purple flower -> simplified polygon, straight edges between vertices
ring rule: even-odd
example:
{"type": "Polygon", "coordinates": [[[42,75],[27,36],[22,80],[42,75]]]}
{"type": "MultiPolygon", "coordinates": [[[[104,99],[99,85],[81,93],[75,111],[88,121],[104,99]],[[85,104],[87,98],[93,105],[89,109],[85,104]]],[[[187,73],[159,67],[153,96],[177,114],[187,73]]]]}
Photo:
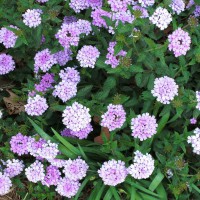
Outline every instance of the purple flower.
{"type": "Polygon", "coordinates": [[[89,113],[89,109],[86,107],[82,105],[77,102],[75,102],[71,105],[73,106],[66,106],[65,110],[64,111],[62,117],[63,115],[63,122],[66,127],[74,131],[79,131],[87,127],[87,126],[91,121],[91,115],[89,113]]]}
{"type": "Polygon", "coordinates": [[[138,0],[138,1],[141,5],[143,7],[153,6],[155,2],[155,0],[138,0]]]}
{"type": "Polygon", "coordinates": [[[46,174],[44,178],[44,180],[42,180],[42,184],[48,186],[46,187],[50,187],[52,185],[56,186],[58,183],[61,177],[61,174],[58,168],[54,166],[51,165],[47,167],[46,170],[46,174]]]}
{"type": "Polygon", "coordinates": [[[130,5],[132,0],[108,0],[108,4],[110,5],[112,11],[115,12],[127,11],[128,7],[128,5],[130,5]]]}
{"type": "Polygon", "coordinates": [[[54,54],[55,59],[56,59],[58,64],[61,66],[67,65],[66,64],[67,62],[71,60],[72,60],[71,54],[72,56],[72,51],[70,49],[66,48],[65,49],[54,54]]]}
{"type": "Polygon", "coordinates": [[[21,161],[17,159],[13,159],[11,160],[7,160],[6,163],[6,168],[4,170],[4,175],[5,173],[8,177],[12,178],[18,175],[23,171],[24,167],[23,161],[21,161]]]}
{"type": "Polygon", "coordinates": [[[200,6],[198,5],[196,5],[195,8],[194,12],[193,12],[195,17],[199,17],[200,15],[200,6]]]}
{"type": "Polygon", "coordinates": [[[23,20],[24,24],[31,28],[34,27],[34,28],[40,25],[41,23],[41,15],[42,11],[39,9],[29,9],[21,16],[23,16],[23,20]]]}
{"type": "Polygon", "coordinates": [[[34,97],[28,97],[27,104],[23,107],[25,107],[25,111],[28,115],[33,116],[39,116],[43,114],[48,108],[47,102],[45,98],[40,96],[41,95],[37,95],[34,97]]]}
{"type": "Polygon", "coordinates": [[[158,125],[154,116],[150,116],[149,113],[143,113],[142,115],[138,115],[137,117],[132,119],[131,122],[132,135],[134,138],[138,138],[142,141],[152,137],[155,133],[156,135],[156,130],[158,126],[158,125]]]}
{"type": "Polygon", "coordinates": [[[178,95],[178,86],[173,79],[169,77],[165,76],[164,77],[158,78],[156,78],[154,82],[154,86],[153,90],[151,90],[152,95],[158,99],[156,100],[164,104],[168,104],[173,100],[176,95],[178,95]]]}
{"type": "Polygon", "coordinates": [[[180,28],[176,29],[178,30],[175,30],[172,34],[168,36],[169,44],[168,46],[169,50],[174,52],[176,58],[177,57],[178,57],[182,55],[186,55],[186,53],[189,49],[190,50],[191,39],[188,33],[184,31],[180,28]]]}
{"type": "Polygon", "coordinates": [[[61,130],[61,135],[65,137],[69,137],[74,138],[77,136],[72,135],[72,131],[69,129],[65,128],[62,132],[61,130]]]}
{"type": "Polygon", "coordinates": [[[80,19],[76,22],[76,26],[78,27],[80,33],[78,34],[82,34],[89,35],[90,34],[92,30],[91,23],[89,21],[80,19]]]}
{"type": "Polygon", "coordinates": [[[103,3],[103,0],[87,0],[85,1],[89,4],[87,5],[93,9],[101,8],[103,3]]]}
{"type": "Polygon", "coordinates": [[[155,11],[151,17],[149,17],[149,20],[159,28],[162,30],[166,29],[171,22],[172,21],[172,17],[171,15],[167,10],[167,9],[160,7],[158,7],[155,11]]]}
{"type": "Polygon", "coordinates": [[[119,160],[118,161],[114,160],[110,160],[108,161],[103,163],[103,164],[99,170],[98,171],[99,176],[101,177],[105,185],[116,186],[116,185],[121,183],[125,181],[127,174],[127,170],[123,161],[119,160]]]}
{"type": "Polygon", "coordinates": [[[19,133],[16,135],[11,137],[10,145],[11,147],[11,151],[19,155],[20,156],[26,154],[28,154],[28,148],[27,150],[29,139],[29,137],[27,136],[25,136],[20,133],[19,133]]]}
{"type": "Polygon", "coordinates": [[[11,180],[10,179],[7,175],[3,174],[0,172],[0,195],[2,196],[8,193],[10,190],[12,186],[11,180]]]}
{"type": "Polygon", "coordinates": [[[63,20],[63,24],[69,24],[73,22],[77,22],[77,18],[74,16],[65,16],[63,20]]]}
{"type": "Polygon", "coordinates": [[[3,53],[1,54],[0,55],[0,75],[4,75],[7,74],[15,69],[15,63],[12,57],[13,56],[8,55],[4,53],[3,53]]]}
{"type": "MultiPolygon", "coordinates": [[[[6,48],[10,48],[15,46],[16,41],[18,37],[14,32],[6,28],[2,27],[0,30],[0,43],[4,43],[3,44],[6,48]]],[[[17,30],[18,28],[16,26],[10,25],[10,28],[13,28],[17,30]]]]}
{"type": "Polygon", "coordinates": [[[88,8],[89,6],[86,0],[77,0],[79,1],[75,0],[71,0],[69,4],[70,7],[77,13],[78,13],[82,10],[84,10],[88,8]]]}
{"type": "Polygon", "coordinates": [[[44,169],[44,165],[40,162],[36,160],[36,161],[27,168],[25,170],[25,174],[28,180],[31,182],[37,183],[38,182],[44,180],[45,174],[44,169]]]}
{"type": "Polygon", "coordinates": [[[65,163],[65,160],[54,158],[56,159],[48,159],[48,162],[53,166],[58,167],[56,168],[60,168],[64,167],[65,163]]]}
{"type": "Polygon", "coordinates": [[[172,9],[176,14],[180,14],[181,12],[185,10],[185,4],[183,0],[172,0],[172,4],[171,2],[170,6],[172,9]]]}
{"type": "Polygon", "coordinates": [[[191,118],[190,121],[191,124],[196,124],[197,123],[197,119],[195,118],[191,118]]]}
{"type": "Polygon", "coordinates": [[[56,191],[62,196],[64,196],[70,198],[74,196],[75,196],[79,189],[80,185],[81,184],[77,181],[73,181],[67,178],[61,178],[58,183],[57,186],[56,191]]]}
{"type": "Polygon", "coordinates": [[[189,0],[189,1],[186,7],[187,9],[191,8],[194,4],[195,6],[195,4],[194,0],[189,0]]]}
{"type": "Polygon", "coordinates": [[[89,167],[85,161],[80,158],[76,158],[78,159],[72,160],[70,159],[65,162],[63,173],[66,175],[64,176],[70,180],[77,181],[83,179],[86,175],[86,173],[89,167]]]}
{"type": "Polygon", "coordinates": [[[108,131],[112,131],[118,128],[121,128],[126,120],[126,113],[122,105],[117,105],[109,104],[107,108],[107,112],[105,113],[100,117],[102,117],[101,126],[106,127],[110,130],[108,131]]]}
{"type": "Polygon", "coordinates": [[[144,179],[149,178],[149,176],[153,173],[154,169],[154,161],[151,155],[149,154],[143,155],[141,152],[137,151],[135,153],[134,161],[133,159],[133,164],[130,165],[128,169],[128,172],[133,178],[138,179],[144,179]]]}
{"type": "Polygon", "coordinates": [[[134,7],[133,5],[133,10],[138,11],[142,12],[141,13],[141,16],[139,17],[144,18],[150,17],[149,16],[147,9],[137,5],[135,5],[134,7]]]}
{"type": "Polygon", "coordinates": [[[44,3],[48,2],[48,0],[35,0],[40,3],[44,3]]]}
{"type": "Polygon", "coordinates": [[[135,18],[134,17],[128,9],[127,11],[123,11],[117,12],[112,14],[112,18],[111,16],[112,21],[115,21],[116,20],[115,26],[117,26],[120,20],[122,23],[131,23],[133,22],[135,18]]]}
{"type": "Polygon", "coordinates": [[[65,102],[72,98],[76,96],[77,90],[77,84],[73,82],[64,80],[62,80],[59,84],[55,86],[55,88],[53,92],[53,96],[55,97],[59,97],[63,102],[65,102]]]}
{"type": "Polygon", "coordinates": [[[108,65],[111,65],[112,68],[115,68],[119,65],[120,61],[120,56],[124,57],[126,54],[126,52],[122,50],[116,55],[114,55],[114,48],[116,44],[116,42],[110,42],[109,45],[108,50],[108,54],[107,52],[106,59],[108,59],[104,62],[108,65]]]}
{"type": "Polygon", "coordinates": [[[78,84],[80,81],[80,74],[76,69],[69,67],[65,68],[65,69],[60,71],[59,75],[62,80],[73,82],[73,83],[78,84]]]}
{"type": "Polygon", "coordinates": [[[35,90],[39,91],[37,92],[42,92],[44,93],[49,89],[53,87],[52,85],[54,82],[54,74],[47,73],[41,77],[41,80],[39,84],[35,84],[35,90]]]}
{"type": "Polygon", "coordinates": [[[196,95],[197,103],[196,107],[199,111],[200,109],[200,92],[198,91],[196,91],[196,95]]]}
{"type": "Polygon", "coordinates": [[[188,136],[187,141],[188,143],[192,145],[193,151],[195,153],[199,155],[200,155],[200,129],[198,128],[197,127],[194,131],[194,135],[190,136],[188,136]]]}
{"type": "Polygon", "coordinates": [[[79,62],[81,67],[85,68],[89,67],[90,68],[94,68],[95,66],[95,64],[100,55],[100,53],[98,49],[97,48],[90,45],[88,46],[86,45],[82,47],[78,52],[77,57],[76,57],[79,62]]]}
{"type": "Polygon", "coordinates": [[[36,54],[34,58],[35,63],[34,64],[34,69],[35,73],[38,73],[39,68],[40,69],[44,72],[47,72],[53,65],[57,63],[57,61],[55,57],[49,50],[50,49],[45,49],[41,51],[36,54]]]}
{"type": "Polygon", "coordinates": [[[71,131],[70,133],[74,136],[75,136],[80,139],[86,139],[87,138],[89,133],[93,131],[93,128],[90,123],[86,126],[86,127],[78,131],[71,131]]]}

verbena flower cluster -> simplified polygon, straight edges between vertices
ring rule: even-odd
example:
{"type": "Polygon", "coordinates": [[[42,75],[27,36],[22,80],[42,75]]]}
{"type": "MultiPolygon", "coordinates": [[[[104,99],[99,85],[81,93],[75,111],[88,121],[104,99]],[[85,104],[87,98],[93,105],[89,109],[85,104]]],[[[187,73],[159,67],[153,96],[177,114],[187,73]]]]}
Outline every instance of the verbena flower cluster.
{"type": "Polygon", "coordinates": [[[198,91],[196,91],[196,97],[197,103],[196,107],[199,111],[200,109],[200,92],[198,91]]]}
{"type": "Polygon", "coordinates": [[[200,155],[200,129],[198,128],[197,127],[194,131],[194,135],[190,136],[188,136],[187,140],[190,145],[191,143],[193,150],[193,152],[199,155],[200,155]]]}
{"type": "Polygon", "coordinates": [[[7,74],[15,69],[15,63],[12,57],[13,56],[8,55],[4,53],[3,53],[1,54],[0,55],[0,75],[4,75],[7,74]]]}

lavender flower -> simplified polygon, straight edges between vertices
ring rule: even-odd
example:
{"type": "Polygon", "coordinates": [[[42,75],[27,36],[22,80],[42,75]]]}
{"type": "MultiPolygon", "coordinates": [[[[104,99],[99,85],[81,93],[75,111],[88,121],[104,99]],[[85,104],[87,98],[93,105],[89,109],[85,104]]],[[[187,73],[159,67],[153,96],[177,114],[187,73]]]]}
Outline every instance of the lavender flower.
{"type": "Polygon", "coordinates": [[[37,95],[34,97],[28,97],[27,104],[23,107],[25,107],[25,111],[28,115],[33,116],[39,116],[43,114],[47,109],[48,107],[47,102],[45,98],[40,96],[41,95],[37,95]]]}
{"type": "Polygon", "coordinates": [[[13,56],[8,55],[4,53],[3,53],[1,54],[0,55],[0,75],[4,75],[7,74],[15,69],[15,63],[12,57],[13,56]]]}
{"type": "Polygon", "coordinates": [[[90,123],[86,126],[86,127],[78,131],[70,131],[70,134],[73,136],[75,136],[80,139],[86,139],[87,138],[89,133],[93,131],[93,128],[90,123]]]}
{"type": "Polygon", "coordinates": [[[62,51],[60,51],[54,54],[54,56],[57,62],[60,66],[62,66],[66,65],[67,62],[71,60],[72,60],[71,54],[72,56],[72,51],[70,49],[66,48],[62,51]]]}
{"type": "Polygon", "coordinates": [[[90,45],[88,46],[86,45],[82,47],[78,52],[77,57],[76,57],[79,62],[81,67],[88,68],[86,67],[93,68],[95,67],[95,64],[100,55],[100,53],[98,49],[97,48],[90,45]]]}
{"type": "Polygon", "coordinates": [[[185,4],[183,0],[172,0],[172,4],[171,2],[170,6],[175,13],[179,15],[181,12],[185,10],[185,4]]]}
{"type": "Polygon", "coordinates": [[[21,16],[23,16],[23,20],[24,24],[31,28],[34,27],[34,28],[40,25],[41,23],[41,15],[42,11],[39,9],[29,9],[21,16]]]}
{"type": "Polygon", "coordinates": [[[80,74],[76,69],[69,67],[65,68],[65,69],[60,71],[59,75],[62,80],[73,82],[74,84],[78,84],[80,81],[80,74]]]}
{"type": "Polygon", "coordinates": [[[61,178],[58,183],[57,186],[56,191],[62,196],[64,196],[70,198],[74,196],[75,196],[79,189],[80,185],[81,184],[77,181],[73,181],[67,178],[61,178]]]}
{"type": "Polygon", "coordinates": [[[27,150],[29,138],[30,137],[24,136],[20,133],[19,133],[16,135],[11,137],[10,145],[11,147],[11,151],[19,155],[20,156],[26,154],[28,154],[28,148],[27,150]]]}
{"type": "Polygon", "coordinates": [[[191,124],[196,124],[197,123],[197,119],[195,118],[191,118],[190,121],[191,124]]]}
{"type": "Polygon", "coordinates": [[[198,91],[196,91],[196,95],[197,103],[196,107],[199,111],[200,109],[200,92],[198,91]]]}
{"type": "Polygon", "coordinates": [[[105,185],[116,186],[116,185],[121,183],[125,181],[127,174],[127,170],[123,161],[117,160],[119,161],[114,160],[110,160],[108,161],[103,163],[103,164],[99,170],[98,171],[99,176],[101,177],[105,185]]]}
{"type": "Polygon", "coordinates": [[[37,183],[38,182],[44,180],[45,175],[44,170],[44,165],[40,162],[36,160],[36,161],[27,168],[25,170],[25,174],[28,180],[31,182],[37,183]]]}
{"type": "Polygon", "coordinates": [[[199,17],[200,15],[200,6],[198,5],[196,5],[195,8],[194,12],[193,12],[195,17],[199,17]]]}
{"type": "Polygon", "coordinates": [[[171,22],[172,21],[172,17],[171,15],[167,10],[167,9],[160,7],[158,7],[155,11],[151,17],[149,17],[149,20],[159,28],[162,30],[166,29],[171,22]]]}
{"type": "Polygon", "coordinates": [[[148,139],[146,138],[151,138],[155,133],[156,135],[156,129],[158,126],[158,125],[154,116],[150,116],[149,113],[143,113],[142,115],[138,115],[137,117],[132,119],[131,122],[132,135],[134,138],[138,138],[142,141],[148,139]]]}
{"type": "Polygon", "coordinates": [[[153,6],[155,2],[155,0],[138,0],[138,1],[141,5],[143,7],[153,6]]]}
{"type": "Polygon", "coordinates": [[[78,34],[82,34],[89,35],[90,34],[92,30],[91,23],[89,21],[80,19],[76,22],[76,26],[78,27],[80,33],[78,34]]]}
{"type": "Polygon", "coordinates": [[[10,190],[12,186],[11,180],[10,179],[7,175],[3,174],[0,172],[0,195],[2,196],[8,193],[10,190]]]}
{"type": "Polygon", "coordinates": [[[63,173],[64,173],[66,177],[70,180],[77,181],[83,179],[86,175],[86,173],[89,167],[85,161],[80,158],[76,158],[78,159],[72,160],[70,159],[65,162],[63,173]]]}
{"type": "Polygon", "coordinates": [[[75,0],[71,0],[69,4],[70,7],[77,13],[78,13],[82,10],[84,10],[88,8],[89,6],[86,0],[78,0],[80,1],[75,0]]]}
{"type": "Polygon", "coordinates": [[[40,3],[44,3],[48,2],[48,0],[35,0],[40,3]]]}
{"type": "Polygon", "coordinates": [[[194,135],[190,136],[188,136],[187,141],[188,143],[192,145],[193,151],[195,153],[199,155],[200,155],[200,129],[198,128],[197,127],[194,131],[194,135]]]}
{"type": "Polygon", "coordinates": [[[115,12],[127,11],[128,7],[128,5],[130,5],[132,0],[108,0],[108,4],[110,5],[112,11],[115,12]]]}
{"type": "Polygon", "coordinates": [[[173,79],[169,77],[165,76],[164,77],[158,78],[155,79],[154,84],[154,88],[155,89],[151,90],[152,95],[158,99],[156,100],[164,104],[169,104],[171,100],[173,100],[176,95],[178,95],[178,86],[173,79]]]}
{"type": "Polygon", "coordinates": [[[188,33],[184,31],[180,28],[178,28],[178,29],[174,31],[171,35],[168,36],[169,44],[168,49],[169,47],[169,50],[174,52],[176,58],[177,57],[178,57],[182,55],[186,55],[186,53],[189,49],[190,50],[191,39],[188,33]]]}
{"type": "Polygon", "coordinates": [[[64,167],[65,163],[65,160],[54,158],[56,159],[48,159],[48,162],[53,166],[58,167],[56,168],[60,168],[64,167]]]}
{"type": "Polygon", "coordinates": [[[89,113],[89,109],[86,107],[82,105],[77,102],[75,102],[71,105],[73,106],[67,106],[63,113],[63,122],[66,127],[74,131],[80,131],[82,129],[86,128],[86,126],[90,123],[91,119],[91,115],[89,113]]]}
{"type": "Polygon", "coordinates": [[[149,154],[143,155],[141,152],[137,151],[136,150],[135,155],[133,162],[135,162],[129,166],[128,171],[128,172],[133,178],[138,179],[144,179],[149,178],[149,176],[153,173],[154,169],[154,161],[151,155],[149,154]]]}
{"type": "Polygon", "coordinates": [[[109,104],[107,108],[107,112],[102,115],[102,117],[101,126],[106,127],[111,131],[115,130],[117,128],[121,128],[123,125],[126,119],[126,111],[125,113],[124,109],[122,105],[117,105],[109,104]]]}

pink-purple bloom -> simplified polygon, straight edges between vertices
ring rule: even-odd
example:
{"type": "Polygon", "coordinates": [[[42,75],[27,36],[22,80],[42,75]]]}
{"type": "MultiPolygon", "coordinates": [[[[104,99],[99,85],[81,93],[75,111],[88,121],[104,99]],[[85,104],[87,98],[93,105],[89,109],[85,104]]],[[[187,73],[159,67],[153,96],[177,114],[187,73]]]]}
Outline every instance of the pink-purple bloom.
{"type": "Polygon", "coordinates": [[[128,5],[130,5],[132,0],[108,0],[108,4],[110,5],[112,11],[115,12],[127,11],[128,7],[128,5]]]}
{"type": "Polygon", "coordinates": [[[185,10],[185,4],[183,0],[172,0],[172,4],[171,2],[170,6],[172,9],[174,13],[179,14],[183,11],[185,10]]]}
{"type": "Polygon", "coordinates": [[[158,125],[154,116],[150,116],[149,113],[143,113],[142,115],[138,115],[137,117],[132,119],[131,122],[132,135],[134,138],[138,138],[142,141],[152,137],[155,133],[156,135],[156,130],[158,126],[158,125]]]}
{"type": "Polygon", "coordinates": [[[122,105],[117,105],[109,104],[107,108],[107,112],[102,115],[101,118],[102,116],[101,126],[106,127],[110,130],[108,131],[112,131],[118,128],[121,128],[126,120],[126,113],[122,105]]]}
{"type": "Polygon", "coordinates": [[[172,78],[165,76],[164,77],[158,78],[156,78],[154,82],[154,86],[153,90],[151,90],[152,95],[158,99],[156,100],[164,104],[168,104],[173,100],[176,95],[178,95],[178,86],[173,78],[172,78]]]}
{"type": "Polygon", "coordinates": [[[197,123],[197,119],[195,118],[191,118],[190,120],[190,124],[194,124],[193,125],[197,123]]]}
{"type": "Polygon", "coordinates": [[[169,50],[174,52],[175,57],[178,57],[182,55],[186,55],[187,51],[190,50],[191,39],[189,35],[185,30],[184,32],[181,28],[177,28],[179,29],[175,30],[172,34],[168,36],[169,44],[168,46],[169,50]]]}
{"type": "Polygon", "coordinates": [[[99,176],[101,177],[105,185],[114,186],[115,186],[125,181],[127,174],[127,170],[123,161],[119,160],[118,161],[114,160],[110,160],[108,161],[103,163],[103,164],[99,170],[98,171],[99,176]]]}
{"type": "Polygon", "coordinates": [[[8,55],[4,53],[3,53],[1,54],[0,55],[0,75],[4,75],[7,74],[15,69],[15,63],[12,57],[13,56],[8,55]]]}
{"type": "Polygon", "coordinates": [[[194,135],[190,136],[188,136],[187,141],[188,143],[192,145],[193,151],[195,153],[199,155],[200,155],[200,129],[198,128],[197,127],[194,131],[194,135]]]}
{"type": "Polygon", "coordinates": [[[0,172],[0,195],[2,196],[8,193],[10,190],[12,186],[12,183],[10,179],[7,175],[3,174],[0,172]]]}
{"type": "Polygon", "coordinates": [[[155,0],[138,0],[138,1],[141,5],[143,7],[153,6],[155,2],[155,0]]]}
{"type": "Polygon", "coordinates": [[[69,67],[65,68],[65,69],[60,71],[59,75],[62,80],[73,82],[73,83],[78,84],[80,81],[80,74],[76,69],[69,67]]]}
{"type": "Polygon", "coordinates": [[[196,91],[196,97],[197,103],[196,107],[199,111],[200,109],[200,91],[196,91]]]}
{"type": "Polygon", "coordinates": [[[63,49],[65,50],[58,51],[58,52],[54,54],[54,56],[57,62],[60,66],[62,66],[66,65],[68,61],[72,60],[71,54],[72,56],[72,51],[68,48],[63,49]]]}

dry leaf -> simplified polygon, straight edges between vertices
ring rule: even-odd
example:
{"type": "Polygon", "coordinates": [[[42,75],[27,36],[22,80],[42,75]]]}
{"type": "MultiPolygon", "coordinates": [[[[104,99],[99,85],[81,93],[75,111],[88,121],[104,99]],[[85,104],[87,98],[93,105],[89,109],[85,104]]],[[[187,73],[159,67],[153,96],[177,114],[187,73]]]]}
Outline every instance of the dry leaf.
{"type": "Polygon", "coordinates": [[[110,133],[108,128],[104,127],[102,127],[102,130],[100,136],[98,136],[94,138],[94,142],[101,144],[103,144],[104,143],[103,138],[103,133],[104,135],[109,141],[110,137],[110,133]]]}

